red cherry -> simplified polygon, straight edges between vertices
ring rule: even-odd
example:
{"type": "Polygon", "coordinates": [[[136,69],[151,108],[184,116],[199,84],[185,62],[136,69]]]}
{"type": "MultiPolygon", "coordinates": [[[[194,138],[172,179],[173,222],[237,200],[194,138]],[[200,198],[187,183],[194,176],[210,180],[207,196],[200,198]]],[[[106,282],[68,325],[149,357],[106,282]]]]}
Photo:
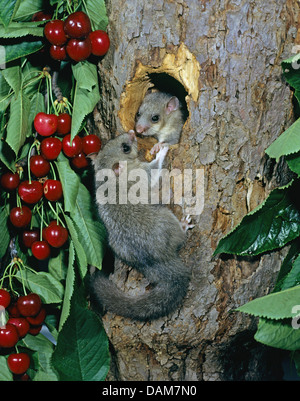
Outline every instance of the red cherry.
{"type": "Polygon", "coordinates": [[[20,180],[19,174],[18,173],[6,172],[1,177],[0,183],[4,190],[8,191],[12,191],[16,189],[18,187],[20,180]]]}
{"type": "Polygon", "coordinates": [[[38,294],[34,293],[33,293],[28,294],[23,296],[20,296],[17,301],[17,306],[21,315],[26,317],[31,316],[36,316],[39,312],[41,308],[42,304],[41,300],[38,294]]]}
{"type": "Polygon", "coordinates": [[[72,157],[76,156],[81,152],[82,148],[82,141],[81,139],[77,134],[73,139],[71,144],[71,135],[69,134],[65,136],[62,141],[62,147],[64,154],[68,157],[72,157]]]}
{"type": "Polygon", "coordinates": [[[35,229],[37,230],[24,230],[22,234],[22,241],[23,245],[27,248],[31,248],[32,243],[38,240],[40,235],[39,230],[35,229]]]}
{"type": "Polygon", "coordinates": [[[84,137],[83,136],[82,143],[82,148],[83,152],[87,155],[94,153],[98,153],[101,148],[101,142],[100,138],[96,135],[95,134],[91,134],[84,137]]]}
{"type": "Polygon", "coordinates": [[[60,153],[62,149],[62,143],[58,138],[52,137],[50,138],[46,138],[41,142],[40,149],[42,154],[44,158],[51,161],[56,159],[60,153]]]}
{"type": "Polygon", "coordinates": [[[58,121],[57,134],[61,135],[65,135],[71,132],[71,125],[72,119],[70,115],[66,113],[63,113],[58,116],[58,121]]]}
{"type": "Polygon", "coordinates": [[[31,326],[29,330],[29,333],[32,335],[36,336],[41,330],[42,329],[42,325],[38,325],[40,326],[31,326]]]}
{"type": "Polygon", "coordinates": [[[51,14],[47,13],[43,12],[45,11],[40,11],[36,13],[35,13],[32,18],[32,21],[42,21],[51,20],[52,16],[51,14]]]}
{"type": "Polygon", "coordinates": [[[19,317],[21,316],[16,304],[17,303],[12,303],[8,308],[8,310],[7,308],[10,317],[19,317]]]}
{"type": "Polygon", "coordinates": [[[34,317],[26,317],[26,319],[28,323],[28,325],[31,324],[29,325],[37,326],[42,325],[42,324],[44,321],[46,316],[46,312],[45,308],[41,307],[41,309],[39,313],[34,317]]]}
{"type": "Polygon", "coordinates": [[[43,194],[43,188],[42,184],[38,181],[32,180],[31,183],[27,180],[26,180],[22,182],[21,183],[18,188],[18,193],[21,199],[25,202],[29,204],[34,204],[36,203],[42,198],[43,194]]]}
{"type": "Polygon", "coordinates": [[[62,46],[56,45],[51,45],[50,49],[49,50],[50,55],[54,60],[63,61],[67,59],[66,47],[63,44],[62,46]]]}
{"type": "Polygon", "coordinates": [[[60,225],[55,221],[52,221],[45,230],[44,232],[45,238],[50,245],[55,248],[59,248],[63,246],[67,240],[68,238],[68,233],[67,229],[60,225]]]}
{"type": "Polygon", "coordinates": [[[46,176],[49,173],[50,169],[50,164],[43,156],[39,155],[35,155],[30,157],[30,169],[33,174],[38,178],[46,176]]]}
{"type": "Polygon", "coordinates": [[[64,31],[64,22],[61,20],[53,20],[51,21],[50,21],[45,25],[44,32],[46,38],[51,44],[58,45],[62,45],[67,42],[67,38],[64,31]]]}
{"type": "Polygon", "coordinates": [[[15,207],[11,210],[10,215],[10,220],[13,225],[14,226],[18,228],[24,227],[28,225],[30,223],[32,215],[31,211],[27,206],[23,205],[22,207],[15,207]]]}
{"type": "Polygon", "coordinates": [[[67,35],[72,38],[84,38],[90,33],[91,29],[91,25],[89,17],[85,13],[81,11],[77,11],[69,15],[67,19],[65,20],[64,25],[64,30],[66,34],[67,35]]]}
{"type": "Polygon", "coordinates": [[[50,136],[54,134],[56,132],[57,128],[57,116],[54,114],[49,114],[42,112],[38,112],[34,119],[34,126],[36,131],[42,136],[50,136]]]}
{"type": "Polygon", "coordinates": [[[7,308],[9,305],[11,301],[11,297],[10,293],[6,290],[4,289],[0,289],[0,306],[7,308]]]}
{"type": "Polygon", "coordinates": [[[35,241],[31,246],[31,250],[34,257],[39,260],[44,260],[48,258],[49,258],[51,251],[50,247],[47,241],[35,241]]]}
{"type": "Polygon", "coordinates": [[[85,154],[82,152],[79,153],[79,154],[71,159],[71,165],[77,169],[79,169],[86,168],[89,164],[85,154]]]}
{"type": "Polygon", "coordinates": [[[104,56],[107,52],[109,48],[110,44],[110,40],[108,35],[105,31],[101,30],[95,30],[89,34],[89,38],[91,42],[92,50],[92,54],[96,56],[104,56]]]}
{"type": "Polygon", "coordinates": [[[29,322],[25,319],[27,318],[19,317],[10,317],[7,323],[14,325],[16,327],[19,337],[23,337],[28,333],[30,326],[29,322]]]}
{"type": "Polygon", "coordinates": [[[28,369],[30,365],[30,357],[25,353],[13,353],[8,356],[7,360],[7,364],[12,373],[17,374],[21,374],[25,373],[28,369]]]}
{"type": "Polygon", "coordinates": [[[45,198],[51,201],[55,201],[59,200],[62,196],[63,194],[62,185],[60,181],[52,179],[49,179],[44,183],[43,188],[45,198]]]}
{"type": "Polygon", "coordinates": [[[18,333],[16,328],[14,325],[10,324],[6,324],[5,329],[4,327],[0,328],[0,347],[6,348],[10,348],[14,346],[15,346],[19,339],[18,333]]]}
{"type": "Polygon", "coordinates": [[[83,40],[75,39],[70,39],[67,44],[66,49],[67,53],[71,59],[77,62],[82,61],[86,59],[90,56],[92,48],[91,45],[89,38],[87,38],[83,40]]]}

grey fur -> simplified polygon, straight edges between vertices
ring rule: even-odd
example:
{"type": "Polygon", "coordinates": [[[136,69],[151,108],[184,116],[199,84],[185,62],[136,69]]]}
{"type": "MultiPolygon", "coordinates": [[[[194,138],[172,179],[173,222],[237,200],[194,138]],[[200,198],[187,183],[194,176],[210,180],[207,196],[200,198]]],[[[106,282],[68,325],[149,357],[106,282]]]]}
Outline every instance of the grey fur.
{"type": "Polygon", "coordinates": [[[94,166],[96,174],[96,200],[100,217],[105,225],[108,235],[108,242],[115,256],[128,265],[139,271],[150,281],[152,289],[146,291],[144,295],[135,297],[127,295],[117,288],[114,283],[105,276],[102,272],[98,271],[92,276],[91,285],[91,299],[100,307],[120,315],[141,321],[154,319],[168,314],[178,308],[187,291],[190,278],[190,272],[180,259],[178,253],[185,240],[185,233],[179,221],[169,209],[160,205],[140,204],[108,204],[102,205],[97,202],[97,190],[100,184],[97,180],[97,170],[105,168],[110,168],[120,161],[127,161],[128,172],[133,168],[144,168],[149,174],[151,169],[161,165],[165,153],[157,153],[157,157],[152,163],[140,162],[137,157],[137,148],[135,139],[132,134],[123,134],[107,143],[94,162],[94,166]],[[125,143],[132,147],[131,154],[124,154],[121,147],[125,143]]]}

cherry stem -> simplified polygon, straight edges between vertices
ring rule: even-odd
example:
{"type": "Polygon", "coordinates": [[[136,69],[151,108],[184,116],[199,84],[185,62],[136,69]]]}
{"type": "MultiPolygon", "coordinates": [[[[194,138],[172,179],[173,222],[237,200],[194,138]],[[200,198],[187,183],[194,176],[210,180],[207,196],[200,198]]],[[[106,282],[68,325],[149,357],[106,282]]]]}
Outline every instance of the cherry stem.
{"type": "Polygon", "coordinates": [[[43,224],[44,212],[44,208],[42,204],[41,209],[41,217],[40,232],[40,241],[42,241],[43,237],[42,239],[43,228],[43,224]]]}
{"type": "Polygon", "coordinates": [[[58,211],[54,209],[51,203],[50,202],[49,200],[48,203],[48,204],[50,208],[56,217],[57,222],[59,222],[65,229],[65,226],[63,222],[59,216],[58,211]]]}

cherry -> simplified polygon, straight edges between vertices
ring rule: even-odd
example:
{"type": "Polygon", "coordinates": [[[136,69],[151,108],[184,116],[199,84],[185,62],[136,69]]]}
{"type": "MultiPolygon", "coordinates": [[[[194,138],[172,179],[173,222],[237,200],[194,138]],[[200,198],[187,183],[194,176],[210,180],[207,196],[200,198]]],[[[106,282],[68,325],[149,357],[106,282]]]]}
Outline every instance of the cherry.
{"type": "Polygon", "coordinates": [[[42,325],[38,325],[40,326],[34,326],[30,327],[29,332],[32,335],[36,336],[41,331],[42,327],[42,325]]]}
{"type": "Polygon", "coordinates": [[[10,293],[6,290],[4,289],[0,289],[0,306],[7,308],[9,305],[11,301],[11,297],[10,293]]]}
{"type": "Polygon", "coordinates": [[[100,138],[96,135],[95,134],[91,134],[84,137],[83,136],[82,143],[82,148],[83,152],[87,155],[94,153],[98,153],[101,148],[101,142],[100,138]]]}
{"type": "Polygon", "coordinates": [[[77,169],[79,169],[86,168],[89,164],[85,154],[82,152],[79,153],[79,154],[71,159],[71,165],[77,169]]]}
{"type": "Polygon", "coordinates": [[[10,220],[13,225],[14,226],[18,228],[24,227],[28,225],[30,223],[32,215],[31,211],[27,206],[24,206],[20,207],[15,207],[11,210],[10,215],[10,220]]]}
{"type": "Polygon", "coordinates": [[[23,296],[20,296],[17,301],[17,306],[21,315],[26,317],[31,316],[36,316],[39,312],[41,308],[42,304],[41,300],[38,294],[34,293],[33,293],[28,294],[23,296]]]}
{"type": "Polygon", "coordinates": [[[18,186],[20,181],[20,178],[18,173],[6,172],[1,177],[0,183],[4,190],[5,189],[7,191],[11,191],[15,190],[18,186]]]}
{"type": "Polygon", "coordinates": [[[63,45],[51,45],[50,49],[49,50],[50,55],[54,60],[63,61],[67,59],[66,47],[63,45]]]}
{"type": "Polygon", "coordinates": [[[19,336],[17,330],[15,326],[11,324],[6,324],[6,326],[4,327],[0,327],[0,347],[6,348],[10,348],[14,346],[15,346],[19,339],[19,336]]]}
{"type": "Polygon", "coordinates": [[[85,13],[81,11],[78,11],[71,14],[70,14],[64,23],[64,30],[67,36],[71,37],[72,38],[84,38],[90,33],[91,29],[91,25],[89,17],[85,13]]]}
{"type": "Polygon", "coordinates": [[[42,154],[44,158],[51,161],[56,159],[60,153],[62,149],[62,143],[58,138],[52,137],[50,138],[45,138],[41,143],[40,149],[42,154]]]}
{"type": "Polygon", "coordinates": [[[19,337],[23,337],[28,333],[30,326],[29,322],[26,319],[28,318],[20,317],[10,317],[7,323],[10,324],[14,325],[16,327],[19,337]]]}
{"type": "Polygon", "coordinates": [[[51,252],[50,247],[47,241],[41,240],[43,241],[35,241],[31,246],[31,250],[34,257],[39,260],[44,260],[48,258],[49,258],[51,252]]]}
{"type": "Polygon", "coordinates": [[[49,136],[53,135],[56,131],[57,127],[57,116],[54,114],[49,114],[42,112],[37,113],[37,114],[34,119],[34,126],[36,131],[42,136],[49,136]]]}
{"type": "Polygon", "coordinates": [[[45,230],[44,233],[46,241],[53,247],[55,248],[59,248],[63,246],[67,240],[68,238],[68,233],[67,229],[60,225],[55,221],[52,221],[45,230]]]}
{"type": "Polygon", "coordinates": [[[64,31],[64,22],[61,20],[56,20],[58,19],[50,21],[45,25],[44,30],[44,34],[46,38],[51,44],[56,45],[63,45],[68,40],[64,31]]]}
{"type": "Polygon", "coordinates": [[[91,43],[89,39],[90,38],[87,38],[83,40],[75,39],[70,39],[67,44],[66,49],[67,53],[71,59],[77,62],[82,61],[86,59],[90,56],[92,50],[91,43]]]}
{"type": "Polygon", "coordinates": [[[19,185],[18,190],[19,195],[21,199],[25,202],[29,204],[34,204],[38,202],[41,198],[43,195],[43,188],[42,184],[38,181],[32,180],[30,183],[27,179],[19,185]]]}
{"type": "Polygon", "coordinates": [[[26,317],[27,322],[29,327],[29,324],[35,326],[40,326],[44,322],[46,315],[46,311],[44,307],[41,307],[41,309],[38,314],[34,317],[26,317]]]}
{"type": "Polygon", "coordinates": [[[62,141],[62,147],[64,154],[68,157],[72,157],[76,156],[81,152],[82,148],[82,141],[81,139],[77,134],[73,139],[71,144],[71,135],[69,134],[65,136],[62,141]]]}
{"type": "Polygon", "coordinates": [[[21,316],[16,304],[17,303],[12,303],[8,308],[8,310],[7,308],[10,317],[19,317],[21,316]]]}
{"type": "Polygon", "coordinates": [[[12,373],[17,374],[21,374],[25,373],[28,369],[30,365],[30,357],[25,353],[13,353],[8,356],[7,360],[7,364],[12,373]]]}
{"type": "Polygon", "coordinates": [[[101,30],[95,30],[89,34],[89,38],[91,42],[92,50],[92,54],[96,56],[104,56],[107,52],[109,48],[110,44],[110,40],[108,35],[105,31],[101,30]]]}
{"type": "Polygon", "coordinates": [[[43,188],[45,198],[51,201],[55,201],[59,200],[62,196],[63,193],[62,186],[61,182],[57,180],[51,179],[49,179],[44,183],[43,188]]]}
{"type": "Polygon", "coordinates": [[[36,13],[32,16],[32,21],[42,21],[51,20],[52,16],[52,15],[43,11],[40,11],[36,13]]]}
{"type": "Polygon", "coordinates": [[[71,132],[71,123],[72,119],[70,115],[66,113],[63,113],[58,116],[58,121],[57,134],[61,135],[65,135],[71,132]]]}
{"type": "Polygon", "coordinates": [[[38,240],[40,235],[39,230],[35,229],[33,230],[24,230],[22,234],[22,241],[23,245],[27,248],[31,248],[32,243],[38,240]]]}
{"type": "Polygon", "coordinates": [[[30,157],[30,169],[33,174],[38,178],[46,176],[49,173],[50,169],[50,164],[43,156],[39,155],[35,155],[30,157]]]}

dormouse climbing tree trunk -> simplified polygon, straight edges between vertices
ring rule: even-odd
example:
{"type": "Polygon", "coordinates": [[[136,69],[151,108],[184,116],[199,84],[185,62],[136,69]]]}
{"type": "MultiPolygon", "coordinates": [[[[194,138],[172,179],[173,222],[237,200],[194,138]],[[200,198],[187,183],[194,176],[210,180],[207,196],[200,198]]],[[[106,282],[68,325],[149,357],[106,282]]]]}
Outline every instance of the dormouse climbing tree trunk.
{"type": "MultiPolygon", "coordinates": [[[[212,257],[219,239],[238,223],[244,215],[265,199],[272,186],[276,185],[276,169],[266,158],[264,151],[291,123],[293,118],[291,92],[282,77],[280,62],[291,55],[293,45],[297,44],[297,31],[299,4],[296,0],[272,0],[268,2],[244,0],[233,1],[177,0],[107,0],[111,49],[99,65],[101,100],[94,115],[96,128],[104,141],[121,131],[133,128],[135,114],[148,88],[154,85],[167,89],[176,89],[187,105],[188,117],[184,127],[179,146],[171,147],[168,155],[169,167],[183,169],[204,170],[204,205],[202,213],[192,216],[196,227],[188,232],[186,245],[180,254],[193,273],[188,294],[181,308],[168,317],[144,324],[107,313],[103,319],[112,346],[113,364],[108,379],[129,380],[218,380],[275,378],[277,373],[270,368],[281,366],[276,361],[277,353],[272,349],[266,349],[253,340],[256,321],[240,313],[229,313],[232,309],[266,293],[271,289],[280,265],[281,254],[275,252],[251,259],[212,257]]],[[[116,266],[112,279],[125,291],[137,295],[148,285],[137,273],[123,266],[116,266]]],[[[179,219],[186,212],[183,204],[183,211],[178,205],[172,208],[179,219]]]]}

